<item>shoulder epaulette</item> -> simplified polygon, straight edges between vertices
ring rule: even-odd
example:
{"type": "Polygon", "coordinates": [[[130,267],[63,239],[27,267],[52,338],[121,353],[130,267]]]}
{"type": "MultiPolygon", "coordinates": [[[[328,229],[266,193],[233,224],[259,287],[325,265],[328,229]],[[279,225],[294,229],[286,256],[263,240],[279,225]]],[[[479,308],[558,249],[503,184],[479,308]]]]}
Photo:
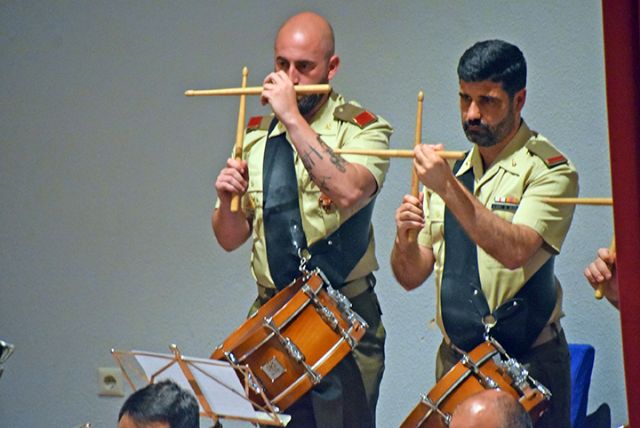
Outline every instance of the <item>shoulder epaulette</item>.
{"type": "Polygon", "coordinates": [[[526,148],[532,153],[540,158],[545,164],[549,168],[568,163],[567,158],[548,142],[544,140],[531,140],[526,144],[526,148]]]}
{"type": "Polygon", "coordinates": [[[249,119],[246,130],[248,132],[256,130],[268,130],[270,124],[273,117],[271,114],[266,116],[254,116],[249,119]]]}
{"type": "Polygon", "coordinates": [[[367,110],[350,103],[345,103],[335,108],[334,113],[334,117],[339,120],[351,123],[363,128],[377,121],[379,117],[367,110]]]}

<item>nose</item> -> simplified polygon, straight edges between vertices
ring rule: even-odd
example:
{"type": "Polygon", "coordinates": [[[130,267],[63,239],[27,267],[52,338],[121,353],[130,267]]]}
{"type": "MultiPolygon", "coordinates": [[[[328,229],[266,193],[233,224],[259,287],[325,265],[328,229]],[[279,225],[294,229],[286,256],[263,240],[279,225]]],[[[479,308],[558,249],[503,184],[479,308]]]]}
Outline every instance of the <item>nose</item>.
{"type": "Polygon", "coordinates": [[[292,82],[295,85],[299,84],[300,79],[300,75],[298,71],[295,66],[295,65],[292,64],[289,68],[287,72],[289,78],[292,82]]]}
{"type": "Polygon", "coordinates": [[[466,119],[467,121],[474,120],[478,120],[481,118],[481,114],[480,110],[477,105],[474,101],[471,101],[467,109],[466,114],[466,119]]]}

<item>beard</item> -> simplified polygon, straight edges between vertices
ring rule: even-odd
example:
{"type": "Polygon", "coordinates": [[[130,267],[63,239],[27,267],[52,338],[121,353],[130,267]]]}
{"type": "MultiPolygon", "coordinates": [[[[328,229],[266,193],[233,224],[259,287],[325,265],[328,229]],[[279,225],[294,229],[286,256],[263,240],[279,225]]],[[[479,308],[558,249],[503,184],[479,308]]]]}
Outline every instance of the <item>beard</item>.
{"type": "Polygon", "coordinates": [[[480,119],[464,121],[463,124],[463,129],[468,140],[476,144],[481,147],[490,147],[502,142],[507,135],[512,131],[515,124],[515,112],[511,103],[509,111],[504,119],[496,125],[492,126],[485,123],[480,119]]]}
{"type": "Polygon", "coordinates": [[[309,95],[302,96],[298,99],[297,103],[299,111],[302,116],[306,116],[308,114],[319,104],[322,99],[322,94],[311,94],[309,95]]]}

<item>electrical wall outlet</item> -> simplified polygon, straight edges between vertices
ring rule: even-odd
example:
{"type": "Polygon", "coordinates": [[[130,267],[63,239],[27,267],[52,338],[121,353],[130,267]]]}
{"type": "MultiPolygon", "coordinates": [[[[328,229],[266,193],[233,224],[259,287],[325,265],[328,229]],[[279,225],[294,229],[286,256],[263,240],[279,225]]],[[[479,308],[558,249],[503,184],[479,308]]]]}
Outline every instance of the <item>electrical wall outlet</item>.
{"type": "Polygon", "coordinates": [[[100,396],[109,396],[124,397],[124,381],[120,369],[115,367],[98,367],[98,387],[100,396]]]}

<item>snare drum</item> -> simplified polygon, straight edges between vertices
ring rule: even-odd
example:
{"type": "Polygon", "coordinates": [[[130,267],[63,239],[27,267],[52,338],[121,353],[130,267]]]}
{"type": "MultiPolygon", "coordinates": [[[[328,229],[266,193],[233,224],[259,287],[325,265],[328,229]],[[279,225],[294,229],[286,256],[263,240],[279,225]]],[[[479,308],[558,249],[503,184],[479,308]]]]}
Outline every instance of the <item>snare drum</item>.
{"type": "Polygon", "coordinates": [[[451,415],[459,403],[468,397],[485,389],[498,388],[507,392],[518,399],[532,419],[534,423],[540,418],[548,406],[551,395],[549,390],[529,376],[525,368],[513,358],[509,358],[500,345],[495,340],[491,339],[475,347],[470,353],[463,353],[462,359],[448,372],[443,376],[427,395],[422,395],[420,401],[403,422],[400,428],[448,428],[451,415]]]}
{"type": "Polygon", "coordinates": [[[356,345],[365,333],[367,324],[358,314],[351,310],[351,305],[347,298],[324,282],[318,271],[313,271],[280,291],[248,319],[214,350],[210,358],[229,361],[233,364],[249,366],[254,377],[249,383],[249,398],[260,407],[266,405],[262,395],[282,412],[308,391],[336,366],[356,345]]]}

